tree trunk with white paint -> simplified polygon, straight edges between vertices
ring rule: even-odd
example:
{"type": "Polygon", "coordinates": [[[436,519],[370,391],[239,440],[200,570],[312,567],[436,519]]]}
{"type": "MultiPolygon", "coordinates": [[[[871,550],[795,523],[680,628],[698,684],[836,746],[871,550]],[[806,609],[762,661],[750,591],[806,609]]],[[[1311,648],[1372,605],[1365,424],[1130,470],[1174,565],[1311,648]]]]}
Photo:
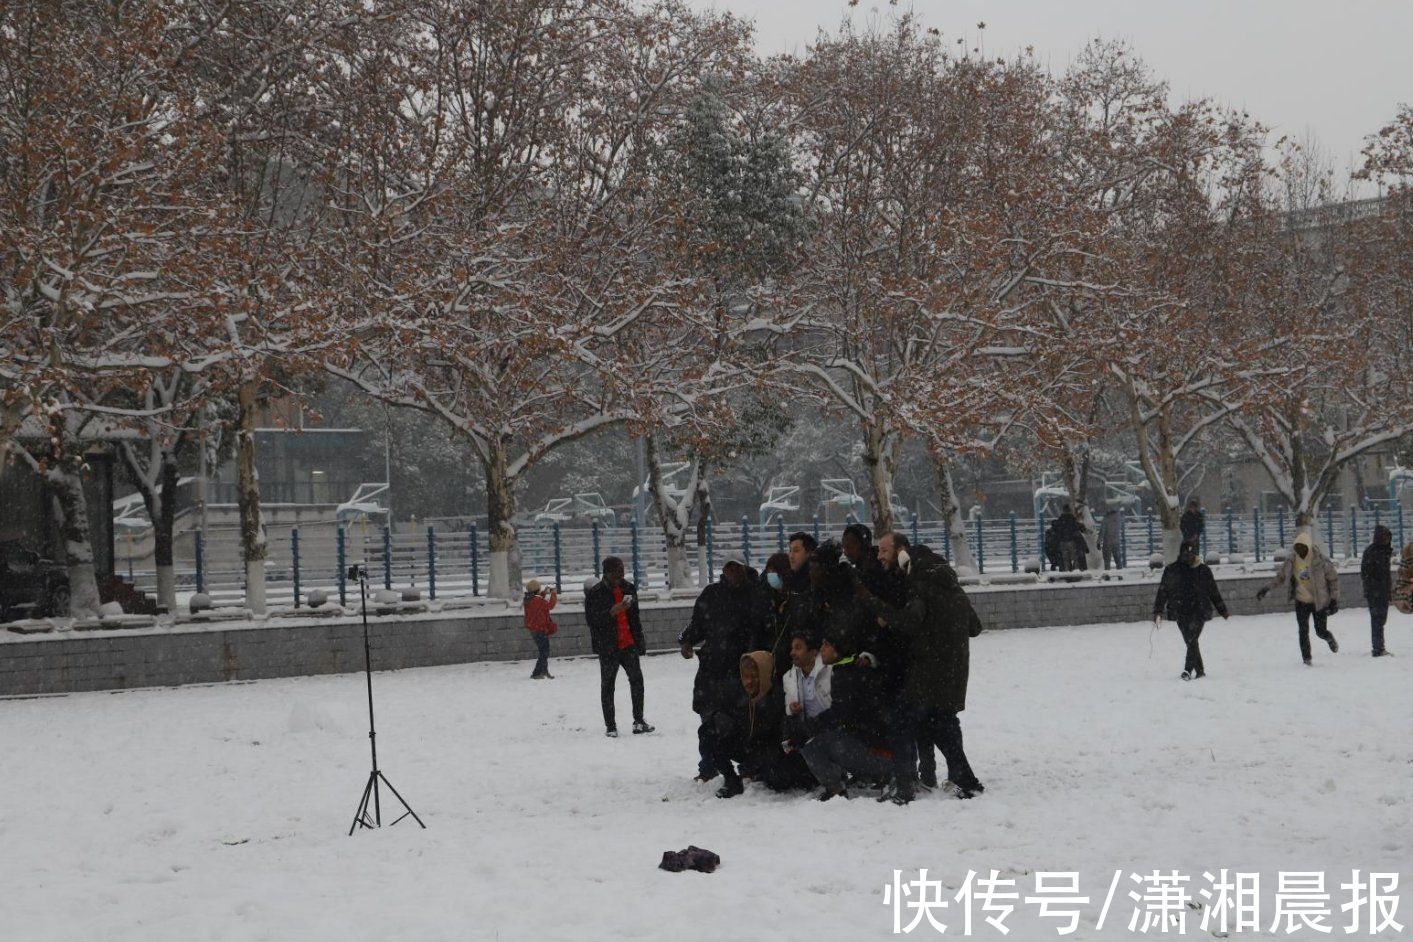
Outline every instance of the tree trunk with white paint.
{"type": "Polygon", "coordinates": [[[515,510],[514,482],[508,471],[508,460],[504,445],[499,442],[491,442],[483,467],[486,482],[489,554],[489,570],[488,595],[493,598],[512,600],[520,598],[522,577],[519,543],[512,521],[515,510]]]}
{"type": "Polygon", "coordinates": [[[971,573],[976,573],[976,564],[967,539],[967,530],[956,491],[954,478],[950,462],[942,459],[934,459],[934,467],[942,500],[943,519],[948,531],[954,568],[960,571],[964,569],[971,573]]]}
{"type": "Polygon", "coordinates": [[[876,416],[863,423],[864,454],[863,459],[869,474],[872,494],[874,532],[879,537],[894,530],[895,524],[892,507],[893,482],[898,460],[901,440],[887,425],[885,419],[876,416]]]}
{"type": "Polygon", "coordinates": [[[83,457],[76,455],[66,455],[53,461],[45,475],[54,500],[59,533],[64,550],[70,591],[68,614],[77,617],[92,617],[98,614],[101,602],[97,581],[86,498],[83,489],[83,457]]]}

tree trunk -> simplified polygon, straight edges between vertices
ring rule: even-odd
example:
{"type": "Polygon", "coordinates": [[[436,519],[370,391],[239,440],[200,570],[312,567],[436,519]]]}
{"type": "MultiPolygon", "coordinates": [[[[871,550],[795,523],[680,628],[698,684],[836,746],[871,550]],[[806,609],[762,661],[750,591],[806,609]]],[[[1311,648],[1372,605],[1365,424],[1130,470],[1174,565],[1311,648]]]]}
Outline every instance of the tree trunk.
{"type": "Polygon", "coordinates": [[[892,508],[893,480],[897,462],[900,440],[889,430],[884,419],[876,417],[863,423],[864,441],[864,462],[868,470],[872,492],[874,534],[879,537],[896,529],[892,508]]]}
{"type": "Polygon", "coordinates": [[[153,514],[153,508],[149,504],[149,513],[154,529],[154,563],[156,572],[158,604],[170,613],[176,611],[176,590],[174,560],[174,533],[179,475],[175,452],[163,451],[161,459],[162,463],[157,512],[153,514]]]}
{"type": "Polygon", "coordinates": [[[698,587],[704,587],[710,580],[710,575],[708,560],[709,523],[712,513],[712,505],[709,487],[705,473],[699,477],[697,488],[699,493],[696,502],[698,513],[696,532],[697,546],[697,563],[698,567],[697,580],[698,587]]]}
{"type": "Polygon", "coordinates": [[[67,455],[53,461],[46,474],[57,512],[59,534],[63,544],[68,574],[70,597],[68,614],[78,617],[92,617],[98,614],[101,603],[96,575],[86,499],[83,489],[83,458],[76,455],[67,455]]]}
{"type": "Polygon", "coordinates": [[[489,457],[483,464],[486,481],[490,568],[487,594],[493,598],[513,600],[520,596],[521,564],[518,537],[512,522],[515,507],[514,482],[509,475],[507,457],[503,443],[491,442],[489,457]]]}
{"type": "Polygon", "coordinates": [[[948,530],[954,567],[960,572],[965,569],[969,573],[976,573],[976,564],[967,539],[967,528],[961,513],[959,502],[956,492],[951,463],[944,459],[934,458],[934,467],[942,502],[944,524],[948,530]]]}
{"type": "Polygon", "coordinates": [[[1092,457],[1088,448],[1083,448],[1083,457],[1076,462],[1074,449],[1067,448],[1063,460],[1063,467],[1072,510],[1084,529],[1083,536],[1085,544],[1085,568],[1092,571],[1102,571],[1102,559],[1098,547],[1098,528],[1087,498],[1089,477],[1092,457]]]}
{"type": "Polygon", "coordinates": [[[686,551],[686,534],[691,508],[698,496],[698,482],[702,465],[700,460],[695,461],[686,492],[680,499],[675,500],[665,491],[662,473],[662,464],[656,436],[648,433],[644,440],[647,469],[647,483],[665,539],[668,572],[667,576],[669,589],[687,588],[692,584],[686,551]]]}
{"type": "Polygon", "coordinates": [[[1162,527],[1163,560],[1166,565],[1177,560],[1181,544],[1179,483],[1169,411],[1166,407],[1159,411],[1156,422],[1158,439],[1155,459],[1151,430],[1142,417],[1142,403],[1131,378],[1127,385],[1130,413],[1130,425],[1138,444],[1140,461],[1151,490],[1162,527]]]}
{"type": "Polygon", "coordinates": [[[258,616],[266,613],[266,585],[264,565],[268,552],[261,514],[261,505],[256,458],[255,434],[256,412],[256,387],[254,381],[244,381],[238,389],[238,426],[236,446],[238,503],[242,552],[245,569],[247,607],[258,616]]]}

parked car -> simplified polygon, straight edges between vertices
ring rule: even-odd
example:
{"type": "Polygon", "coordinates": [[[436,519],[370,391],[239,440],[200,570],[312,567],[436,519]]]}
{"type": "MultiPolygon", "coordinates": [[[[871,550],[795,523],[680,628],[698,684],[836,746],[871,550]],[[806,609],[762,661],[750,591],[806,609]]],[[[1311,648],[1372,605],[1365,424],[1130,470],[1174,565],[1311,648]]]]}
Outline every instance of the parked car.
{"type": "Polygon", "coordinates": [[[70,589],[66,567],[61,563],[45,558],[17,541],[0,541],[0,621],[9,621],[27,614],[31,617],[61,616],[69,613],[70,589]]]}

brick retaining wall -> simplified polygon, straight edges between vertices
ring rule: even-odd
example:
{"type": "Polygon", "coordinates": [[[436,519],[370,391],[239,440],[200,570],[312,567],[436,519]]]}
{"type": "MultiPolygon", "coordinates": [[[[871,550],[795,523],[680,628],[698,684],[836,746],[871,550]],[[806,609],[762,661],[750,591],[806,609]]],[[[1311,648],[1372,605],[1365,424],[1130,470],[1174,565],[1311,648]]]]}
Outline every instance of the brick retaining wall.
{"type": "MultiPolygon", "coordinates": [[[[362,624],[356,617],[321,620],[286,620],[254,625],[193,625],[85,633],[68,632],[0,642],[0,696],[23,696],[348,672],[363,669],[362,624]]],[[[395,669],[484,661],[533,659],[536,651],[518,613],[467,612],[369,618],[374,668],[395,669]]],[[[970,595],[988,630],[1147,620],[1157,585],[1151,578],[1137,581],[972,589],[970,595]]],[[[689,616],[691,602],[643,602],[640,613],[649,649],[670,649],[689,616]]],[[[1289,603],[1276,592],[1259,603],[1253,596],[1266,577],[1252,575],[1218,580],[1233,615],[1288,611],[1289,603]]],[[[559,631],[552,641],[552,656],[585,655],[591,652],[582,610],[565,606],[555,610],[559,631]]],[[[1341,574],[1341,598],[1350,609],[1364,605],[1357,572],[1341,574]]],[[[1339,619],[1352,628],[1354,620],[1339,619]]]]}

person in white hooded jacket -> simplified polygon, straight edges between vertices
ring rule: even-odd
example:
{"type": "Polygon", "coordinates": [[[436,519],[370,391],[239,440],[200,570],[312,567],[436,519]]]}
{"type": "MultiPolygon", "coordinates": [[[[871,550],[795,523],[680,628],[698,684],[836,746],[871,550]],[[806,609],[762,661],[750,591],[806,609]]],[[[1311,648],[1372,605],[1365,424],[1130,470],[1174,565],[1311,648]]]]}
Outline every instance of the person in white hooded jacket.
{"type": "Polygon", "coordinates": [[[1316,634],[1328,644],[1331,653],[1338,653],[1339,644],[1327,626],[1328,617],[1338,611],[1339,579],[1337,568],[1316,545],[1307,531],[1296,536],[1292,551],[1281,564],[1274,578],[1257,592],[1257,599],[1263,598],[1270,590],[1284,586],[1295,606],[1301,654],[1304,664],[1312,665],[1312,655],[1309,636],[1310,622],[1313,615],[1316,634]]]}

